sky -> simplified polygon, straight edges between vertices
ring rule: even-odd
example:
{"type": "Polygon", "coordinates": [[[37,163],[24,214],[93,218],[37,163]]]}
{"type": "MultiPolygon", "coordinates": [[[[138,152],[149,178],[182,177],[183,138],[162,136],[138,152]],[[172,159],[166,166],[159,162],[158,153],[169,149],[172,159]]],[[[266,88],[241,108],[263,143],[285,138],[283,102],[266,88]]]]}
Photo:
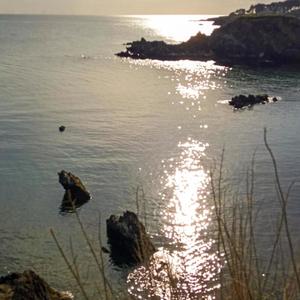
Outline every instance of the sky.
{"type": "MultiPolygon", "coordinates": [[[[94,15],[105,15],[128,14],[132,15],[137,14],[226,14],[239,8],[248,8],[251,4],[255,4],[256,2],[252,0],[178,0],[0,0],[0,14],[10,13],[39,14],[94,15]]],[[[266,0],[259,0],[260,3],[268,3],[273,2],[266,0]]]]}

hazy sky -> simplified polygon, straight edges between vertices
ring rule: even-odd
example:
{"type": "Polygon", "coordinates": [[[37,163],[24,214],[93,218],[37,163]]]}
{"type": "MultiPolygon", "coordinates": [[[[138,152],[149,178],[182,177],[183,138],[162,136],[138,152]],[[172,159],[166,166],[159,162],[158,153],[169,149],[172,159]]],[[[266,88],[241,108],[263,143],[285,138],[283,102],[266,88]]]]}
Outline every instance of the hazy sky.
{"type": "MultiPolygon", "coordinates": [[[[247,8],[252,4],[256,3],[255,1],[247,0],[242,1],[240,0],[0,0],[0,13],[53,14],[81,14],[98,15],[121,14],[226,14],[238,8],[247,8]]],[[[259,0],[260,3],[268,3],[273,2],[266,0],[259,0]]]]}

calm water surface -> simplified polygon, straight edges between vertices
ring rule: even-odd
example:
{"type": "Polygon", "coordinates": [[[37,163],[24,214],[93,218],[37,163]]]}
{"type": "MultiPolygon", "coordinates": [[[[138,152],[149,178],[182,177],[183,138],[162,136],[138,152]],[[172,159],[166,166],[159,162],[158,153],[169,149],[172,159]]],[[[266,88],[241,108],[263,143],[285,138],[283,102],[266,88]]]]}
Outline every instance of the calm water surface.
{"type": "MultiPolygon", "coordinates": [[[[0,192],[0,274],[32,268],[37,271],[56,287],[75,291],[74,283],[49,234],[52,227],[68,253],[71,239],[91,293],[97,281],[90,256],[82,240],[78,226],[73,215],[61,215],[58,210],[64,193],[58,182],[57,172],[63,169],[72,171],[82,179],[94,198],[80,210],[80,215],[97,245],[98,220],[101,213],[102,222],[101,233],[106,244],[104,220],[110,215],[120,213],[127,209],[135,210],[135,192],[138,185],[142,185],[146,195],[147,227],[160,250],[156,258],[171,260],[176,274],[185,278],[194,294],[209,293],[217,287],[214,280],[222,264],[218,253],[212,253],[214,242],[208,234],[211,227],[212,209],[209,199],[209,170],[225,146],[225,169],[230,186],[235,187],[242,184],[252,155],[256,151],[257,196],[265,208],[266,221],[271,218],[277,203],[270,160],[263,146],[263,128],[268,127],[269,141],[278,161],[282,182],[285,188],[292,180],[299,180],[300,162],[300,121],[300,74],[294,69],[257,69],[220,66],[210,62],[196,62],[186,61],[170,62],[121,60],[113,54],[124,49],[123,43],[144,37],[148,39],[164,39],[174,43],[186,40],[200,30],[209,35],[214,28],[210,22],[198,22],[201,16],[136,16],[102,17],[9,16],[1,15],[0,20],[0,192]],[[235,112],[222,101],[241,93],[266,93],[283,99],[275,104],[257,106],[250,110],[235,112]],[[60,134],[57,127],[62,124],[68,128],[60,134]]],[[[299,187],[296,183],[290,199],[292,230],[298,237],[300,207],[298,201],[299,187]]],[[[115,269],[106,257],[107,275],[117,284],[125,283],[127,272],[115,269]]],[[[136,269],[129,277],[132,293],[141,294],[145,291],[135,291],[135,283],[147,282],[146,270],[136,269]]],[[[163,299],[168,299],[168,291],[158,286],[154,292],[163,299]]]]}

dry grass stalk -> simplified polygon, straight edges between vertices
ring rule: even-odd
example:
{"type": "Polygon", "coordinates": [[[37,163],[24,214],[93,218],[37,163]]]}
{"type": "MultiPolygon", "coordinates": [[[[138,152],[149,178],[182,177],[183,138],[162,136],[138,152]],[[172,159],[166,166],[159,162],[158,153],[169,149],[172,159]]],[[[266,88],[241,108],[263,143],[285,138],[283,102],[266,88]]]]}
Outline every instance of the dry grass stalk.
{"type": "MultiPolygon", "coordinates": [[[[270,156],[275,176],[275,184],[281,209],[277,224],[273,233],[273,242],[268,260],[263,260],[259,246],[259,238],[257,234],[257,222],[260,217],[260,210],[255,200],[255,154],[253,155],[250,166],[246,173],[246,192],[244,196],[241,192],[231,195],[224,183],[224,149],[222,153],[219,168],[213,169],[210,173],[211,192],[214,209],[216,228],[217,251],[224,257],[225,267],[219,275],[220,288],[216,296],[221,300],[265,300],[272,299],[295,300],[300,298],[300,286],[299,273],[292,238],[290,233],[287,212],[288,199],[294,183],[289,186],[285,194],[281,185],[276,159],[267,140],[267,132],[265,128],[264,135],[264,144],[270,156]],[[292,269],[292,274],[286,270],[287,262],[282,240],[287,239],[292,269]]],[[[100,275],[100,280],[105,292],[105,300],[116,299],[111,285],[105,275],[103,258],[100,250],[100,258],[98,258],[97,253],[94,249],[80,218],[75,209],[75,214],[86,242],[93,257],[100,275]]],[[[52,229],[51,234],[63,258],[76,281],[84,298],[88,299],[82,284],[72,244],[70,243],[72,258],[72,265],[68,260],[52,229]]],[[[179,281],[174,279],[170,266],[168,266],[170,299],[179,300],[184,299],[178,288],[179,281]]],[[[143,188],[137,187],[136,192],[136,204],[137,214],[141,216],[141,207],[143,211],[145,225],[147,224],[146,213],[146,200],[143,188]]],[[[98,240],[100,248],[102,248],[101,231],[101,219],[99,216],[99,233],[98,240]]],[[[151,288],[155,285],[151,273],[150,278],[151,288]]]]}

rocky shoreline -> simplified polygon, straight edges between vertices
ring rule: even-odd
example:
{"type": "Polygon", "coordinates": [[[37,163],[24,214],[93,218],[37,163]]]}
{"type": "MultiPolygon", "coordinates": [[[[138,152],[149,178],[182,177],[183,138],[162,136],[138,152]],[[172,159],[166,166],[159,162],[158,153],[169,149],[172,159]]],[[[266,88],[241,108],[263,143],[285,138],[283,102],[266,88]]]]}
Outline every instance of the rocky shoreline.
{"type": "Polygon", "coordinates": [[[214,60],[218,63],[226,64],[267,65],[274,66],[288,64],[300,64],[300,19],[295,17],[279,15],[257,16],[250,16],[246,15],[235,18],[233,21],[227,23],[213,32],[211,36],[207,36],[200,33],[192,37],[186,42],[178,44],[168,44],[163,41],[146,41],[143,37],[141,40],[128,43],[125,51],[120,52],[115,55],[122,57],[137,59],[176,60],[184,60],[184,59],[205,61],[214,60]]]}

